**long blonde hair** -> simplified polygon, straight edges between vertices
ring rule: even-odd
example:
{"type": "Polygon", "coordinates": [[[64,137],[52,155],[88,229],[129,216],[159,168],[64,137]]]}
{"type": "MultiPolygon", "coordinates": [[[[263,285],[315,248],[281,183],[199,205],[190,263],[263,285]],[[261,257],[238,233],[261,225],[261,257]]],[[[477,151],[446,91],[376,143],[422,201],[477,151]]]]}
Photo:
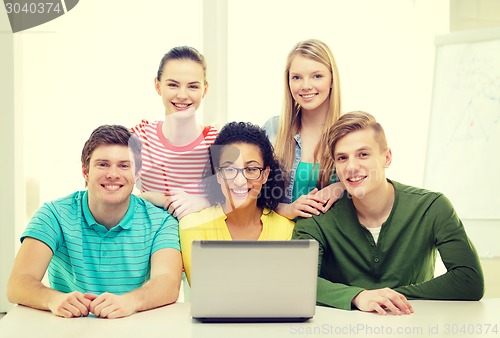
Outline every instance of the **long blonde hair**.
{"type": "Polygon", "coordinates": [[[326,44],[318,40],[310,39],[298,43],[289,53],[284,73],[284,97],[283,108],[279,120],[279,127],[275,144],[275,153],[282,163],[284,171],[289,175],[290,174],[295,156],[295,143],[294,136],[301,130],[301,114],[300,107],[293,97],[290,90],[289,83],[289,74],[292,61],[296,55],[300,55],[325,65],[329,70],[332,76],[332,84],[330,92],[328,110],[326,120],[322,132],[321,140],[316,146],[314,152],[314,163],[319,162],[319,167],[320,171],[317,184],[320,188],[329,185],[334,171],[334,164],[327,148],[327,132],[332,125],[337,121],[341,113],[341,97],[340,82],[337,65],[330,49],[326,44]]]}

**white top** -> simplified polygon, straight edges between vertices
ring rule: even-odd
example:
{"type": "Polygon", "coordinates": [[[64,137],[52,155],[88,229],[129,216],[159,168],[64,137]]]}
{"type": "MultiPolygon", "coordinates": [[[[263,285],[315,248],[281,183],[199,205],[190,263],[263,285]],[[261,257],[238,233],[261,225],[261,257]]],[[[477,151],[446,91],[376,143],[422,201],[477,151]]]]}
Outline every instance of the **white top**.
{"type": "Polygon", "coordinates": [[[381,227],[378,227],[374,228],[366,228],[369,230],[373,237],[376,244],[378,242],[378,238],[381,230],[381,227]]]}

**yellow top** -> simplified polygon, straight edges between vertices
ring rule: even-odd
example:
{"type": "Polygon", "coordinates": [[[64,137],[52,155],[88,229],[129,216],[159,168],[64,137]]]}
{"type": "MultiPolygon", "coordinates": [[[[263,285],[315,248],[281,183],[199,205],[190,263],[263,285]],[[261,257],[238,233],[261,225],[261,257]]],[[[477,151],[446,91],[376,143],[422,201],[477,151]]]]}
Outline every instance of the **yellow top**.
{"type": "MultiPolygon", "coordinates": [[[[232,240],[230,233],[225,222],[227,217],[224,213],[221,205],[216,205],[205,209],[199,212],[188,215],[182,218],[179,224],[181,246],[184,268],[189,284],[191,275],[191,246],[193,240],[232,240]]],[[[264,209],[261,219],[263,225],[261,234],[259,236],[258,240],[290,240],[295,223],[269,209],[264,209]]]]}

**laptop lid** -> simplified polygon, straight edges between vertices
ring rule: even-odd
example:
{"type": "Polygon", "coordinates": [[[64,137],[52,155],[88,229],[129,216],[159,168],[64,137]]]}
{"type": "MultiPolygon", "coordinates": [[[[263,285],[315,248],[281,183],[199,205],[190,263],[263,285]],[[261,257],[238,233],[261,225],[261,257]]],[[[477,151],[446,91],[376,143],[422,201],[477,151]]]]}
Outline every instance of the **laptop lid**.
{"type": "Polygon", "coordinates": [[[192,317],[202,321],[304,321],[314,316],[316,302],[318,255],[318,243],[313,240],[265,241],[213,241],[204,240],[192,242],[191,306],[192,317]]]}

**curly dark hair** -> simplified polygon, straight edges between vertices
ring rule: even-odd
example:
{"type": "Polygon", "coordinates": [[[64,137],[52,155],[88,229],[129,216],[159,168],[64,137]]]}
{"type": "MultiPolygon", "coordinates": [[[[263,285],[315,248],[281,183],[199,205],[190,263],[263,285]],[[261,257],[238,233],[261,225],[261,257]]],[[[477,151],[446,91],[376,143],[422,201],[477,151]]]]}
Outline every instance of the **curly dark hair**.
{"type": "Polygon", "coordinates": [[[264,163],[264,167],[269,167],[270,171],[267,181],[263,186],[257,199],[257,206],[261,208],[267,208],[271,210],[275,210],[280,202],[282,202],[285,196],[285,180],[282,169],[274,154],[274,150],[265,132],[259,126],[246,122],[230,122],[221,129],[214,143],[209,147],[209,161],[206,166],[203,177],[204,181],[205,189],[209,199],[212,204],[223,203],[225,199],[220,186],[216,179],[216,175],[220,161],[220,158],[225,145],[238,144],[249,144],[256,145],[260,150],[264,163]]]}

